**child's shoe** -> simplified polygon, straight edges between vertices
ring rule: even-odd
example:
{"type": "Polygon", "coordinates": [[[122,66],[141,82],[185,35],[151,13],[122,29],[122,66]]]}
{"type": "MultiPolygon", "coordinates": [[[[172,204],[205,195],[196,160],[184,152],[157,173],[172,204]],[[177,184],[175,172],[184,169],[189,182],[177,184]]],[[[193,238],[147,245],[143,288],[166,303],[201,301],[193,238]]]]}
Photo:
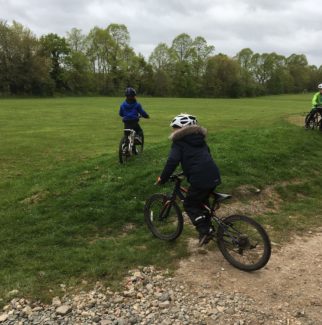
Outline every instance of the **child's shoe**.
{"type": "Polygon", "coordinates": [[[208,233],[200,233],[199,236],[199,246],[202,246],[208,244],[214,237],[214,230],[211,226],[211,229],[210,227],[208,233]]]}

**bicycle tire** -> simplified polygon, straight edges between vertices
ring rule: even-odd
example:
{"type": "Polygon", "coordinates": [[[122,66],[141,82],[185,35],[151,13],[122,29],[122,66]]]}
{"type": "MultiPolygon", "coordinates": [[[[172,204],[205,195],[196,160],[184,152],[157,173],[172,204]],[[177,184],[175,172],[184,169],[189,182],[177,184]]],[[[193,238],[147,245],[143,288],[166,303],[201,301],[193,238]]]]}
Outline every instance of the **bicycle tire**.
{"type": "Polygon", "coordinates": [[[311,123],[312,123],[312,126],[309,126],[313,129],[317,129],[319,126],[319,114],[317,113],[315,113],[311,123]]]}
{"type": "Polygon", "coordinates": [[[138,147],[139,145],[139,153],[142,154],[144,147],[144,134],[143,134],[140,136],[141,140],[141,144],[137,144],[138,147]]]}
{"type": "Polygon", "coordinates": [[[245,271],[255,271],[265,266],[269,260],[271,255],[271,245],[269,237],[264,228],[257,222],[249,217],[242,215],[231,215],[222,220],[223,224],[218,227],[217,238],[218,247],[225,258],[230,264],[239,269],[245,271]],[[250,261],[246,260],[250,257],[250,261]]]}
{"type": "Polygon", "coordinates": [[[317,128],[320,130],[318,131],[322,131],[322,116],[319,112],[317,119],[317,128]]]}
{"type": "Polygon", "coordinates": [[[119,148],[119,162],[122,164],[126,163],[128,159],[127,149],[124,149],[124,145],[126,145],[126,138],[127,137],[123,136],[120,141],[119,148]]]}
{"type": "Polygon", "coordinates": [[[309,129],[315,130],[314,129],[316,126],[316,117],[314,114],[310,119],[309,121],[309,117],[311,116],[311,113],[308,113],[305,118],[305,126],[309,129]]]}
{"type": "Polygon", "coordinates": [[[309,113],[311,112],[307,113],[307,115],[305,117],[305,123],[304,121],[305,127],[311,128],[310,127],[309,123],[308,125],[308,120],[311,114],[309,113]]]}
{"type": "Polygon", "coordinates": [[[162,240],[170,241],[174,240],[179,237],[182,232],[183,228],[183,217],[180,209],[176,202],[171,202],[166,195],[157,193],[153,195],[146,201],[144,209],[144,213],[145,221],[149,229],[154,236],[162,240]],[[168,207],[165,205],[168,204],[168,207]]]}

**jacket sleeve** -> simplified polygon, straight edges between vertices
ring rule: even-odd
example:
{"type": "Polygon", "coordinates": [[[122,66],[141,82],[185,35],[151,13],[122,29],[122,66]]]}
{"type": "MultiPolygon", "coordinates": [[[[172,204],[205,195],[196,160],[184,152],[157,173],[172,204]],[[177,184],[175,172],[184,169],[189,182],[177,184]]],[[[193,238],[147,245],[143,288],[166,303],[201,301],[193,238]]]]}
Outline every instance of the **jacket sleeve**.
{"type": "Polygon", "coordinates": [[[165,166],[160,176],[161,180],[160,183],[163,184],[167,181],[181,161],[182,157],[182,153],[181,148],[178,144],[174,143],[173,142],[170,152],[165,166]]]}
{"type": "Polygon", "coordinates": [[[122,117],[124,117],[124,114],[122,105],[121,104],[119,111],[119,115],[122,117]]]}
{"type": "Polygon", "coordinates": [[[318,91],[317,93],[315,93],[312,99],[312,107],[316,107],[314,106],[318,105],[319,101],[318,99],[319,93],[318,91]]]}
{"type": "Polygon", "coordinates": [[[145,112],[140,103],[138,103],[137,109],[139,113],[142,117],[147,118],[150,116],[145,112]]]}

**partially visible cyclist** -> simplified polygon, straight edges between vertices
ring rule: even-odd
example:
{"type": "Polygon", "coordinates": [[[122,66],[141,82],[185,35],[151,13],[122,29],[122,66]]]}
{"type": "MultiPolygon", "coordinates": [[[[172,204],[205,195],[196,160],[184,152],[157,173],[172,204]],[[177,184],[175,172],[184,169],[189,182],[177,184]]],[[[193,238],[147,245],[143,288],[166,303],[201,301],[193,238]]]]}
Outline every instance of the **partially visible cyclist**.
{"type": "Polygon", "coordinates": [[[185,176],[190,184],[186,197],[183,203],[185,210],[199,233],[199,246],[208,243],[212,236],[211,220],[209,214],[203,209],[202,205],[207,204],[211,193],[221,182],[219,170],[212,157],[208,146],[205,140],[207,130],[198,125],[196,117],[188,114],[180,114],[173,119],[170,125],[173,131],[169,137],[173,142],[166,164],[158,180],[158,184],[164,184],[169,178],[180,163],[185,176]]]}
{"type": "MultiPolygon", "coordinates": [[[[320,113],[322,117],[322,83],[320,83],[317,88],[319,89],[319,91],[315,93],[312,99],[312,108],[307,119],[306,118],[306,123],[305,127],[308,128],[311,121],[316,113],[320,113]]],[[[322,129],[322,125],[320,124],[319,128],[322,129]]]]}
{"type": "MultiPolygon", "coordinates": [[[[125,96],[126,98],[124,102],[120,105],[119,114],[122,118],[124,125],[124,129],[134,129],[139,139],[143,137],[143,131],[139,124],[140,117],[149,118],[149,116],[142,107],[142,105],[137,101],[136,96],[136,92],[134,88],[130,87],[125,89],[125,96]]],[[[133,149],[136,154],[135,146],[133,149]]]]}

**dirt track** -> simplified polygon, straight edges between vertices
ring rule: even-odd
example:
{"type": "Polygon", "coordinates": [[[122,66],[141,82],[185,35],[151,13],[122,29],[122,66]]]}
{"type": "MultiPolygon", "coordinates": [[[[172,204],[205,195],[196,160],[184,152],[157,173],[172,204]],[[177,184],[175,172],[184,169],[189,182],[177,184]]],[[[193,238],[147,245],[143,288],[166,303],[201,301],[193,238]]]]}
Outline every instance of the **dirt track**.
{"type": "Polygon", "coordinates": [[[189,259],[181,261],[180,266],[176,274],[178,281],[189,282],[192,291],[197,291],[205,287],[209,290],[218,290],[242,293],[254,299],[258,308],[266,314],[278,314],[286,319],[286,324],[322,324],[322,230],[314,234],[308,233],[301,237],[293,238],[292,242],[281,248],[274,246],[270,261],[264,269],[252,273],[242,272],[229,265],[218,250],[202,249],[197,249],[197,242],[193,240],[190,244],[192,254],[189,259]]]}

